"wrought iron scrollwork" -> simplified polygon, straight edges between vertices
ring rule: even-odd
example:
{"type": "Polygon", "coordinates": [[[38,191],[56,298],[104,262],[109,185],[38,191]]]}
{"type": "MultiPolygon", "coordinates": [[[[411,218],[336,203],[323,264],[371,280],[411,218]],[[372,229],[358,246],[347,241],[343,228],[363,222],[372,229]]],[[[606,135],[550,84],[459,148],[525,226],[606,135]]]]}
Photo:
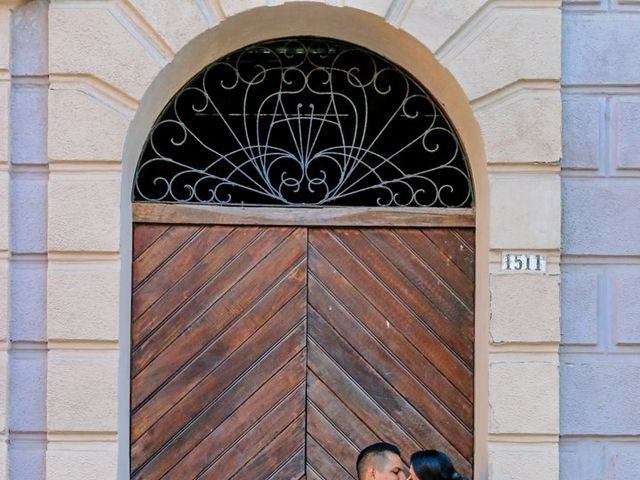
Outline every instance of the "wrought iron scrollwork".
{"type": "Polygon", "coordinates": [[[433,98],[408,74],[382,57],[359,47],[335,40],[314,38],[289,38],[260,43],[236,52],[208,66],[177,93],[153,126],[136,172],[134,201],[231,205],[344,206],[408,206],[469,207],[472,201],[472,189],[466,159],[455,131],[433,98]]]}

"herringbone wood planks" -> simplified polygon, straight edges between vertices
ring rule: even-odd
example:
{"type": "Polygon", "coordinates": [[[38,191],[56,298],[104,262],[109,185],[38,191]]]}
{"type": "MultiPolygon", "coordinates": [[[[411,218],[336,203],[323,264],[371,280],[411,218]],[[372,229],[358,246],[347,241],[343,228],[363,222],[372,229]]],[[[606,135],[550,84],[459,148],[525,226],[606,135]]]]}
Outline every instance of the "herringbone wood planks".
{"type": "MultiPolygon", "coordinates": [[[[153,242],[145,241],[145,250],[134,259],[134,282],[132,334],[131,459],[132,479],[265,478],[260,475],[245,477],[263,465],[269,471],[283,471],[297,479],[305,473],[299,455],[304,448],[305,415],[306,329],[306,229],[268,228],[270,229],[214,227],[196,228],[170,227],[153,242]],[[144,287],[155,282],[154,295],[144,287]],[[137,259],[144,259],[144,268],[136,268],[137,259]],[[183,271],[176,271],[176,262],[183,266],[183,271]]],[[[148,238],[152,234],[137,233],[136,238],[148,238]]],[[[147,226],[135,226],[143,231],[147,226]]]]}
{"type": "Polygon", "coordinates": [[[134,479],[355,479],[354,461],[360,448],[380,439],[397,443],[406,455],[421,447],[445,450],[464,474],[471,474],[473,450],[473,231],[469,229],[435,228],[370,229],[354,228],[308,229],[214,226],[184,226],[136,225],[134,229],[132,321],[131,466],[134,479]]]}
{"type": "Polygon", "coordinates": [[[339,478],[356,478],[354,459],[360,449],[377,439],[397,443],[407,455],[419,448],[434,448],[447,452],[462,472],[471,474],[473,454],[473,271],[463,260],[473,261],[473,255],[463,256],[459,250],[471,248],[453,234],[446,245],[436,245],[419,229],[346,229],[312,229],[309,234],[308,327],[309,368],[311,372],[307,378],[307,445],[313,444],[312,454],[308,455],[308,471],[325,480],[334,478],[340,468],[345,472],[339,478]]]}

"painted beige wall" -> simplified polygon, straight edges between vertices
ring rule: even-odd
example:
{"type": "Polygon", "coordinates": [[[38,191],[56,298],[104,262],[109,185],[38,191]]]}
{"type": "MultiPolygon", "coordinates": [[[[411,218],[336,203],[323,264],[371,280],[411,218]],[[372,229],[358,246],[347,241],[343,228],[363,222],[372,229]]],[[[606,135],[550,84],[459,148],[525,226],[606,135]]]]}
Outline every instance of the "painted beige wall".
{"type": "MultiPolygon", "coordinates": [[[[130,191],[135,164],[151,123],[175,91],[204,65],[247,43],[283,35],[314,34],[341,38],[373,49],[412,72],[438,98],[459,131],[472,163],[478,220],[476,390],[476,477],[480,479],[558,479],[558,387],[560,202],[560,2],[548,0],[491,1],[469,0],[329,0],[325,2],[198,0],[121,0],[108,2],[52,0],[48,15],[48,143],[46,342],[46,477],[55,479],[126,477],[128,450],[128,345],[130,254],[130,191]],[[545,275],[501,273],[500,253],[511,250],[544,253],[549,259],[545,275]]],[[[0,202],[8,195],[10,155],[1,153],[7,129],[0,130],[0,202]]],[[[0,234],[0,300],[7,290],[2,271],[8,271],[12,253],[0,234]]],[[[0,105],[3,85],[3,54],[0,47],[0,105]]],[[[8,222],[8,212],[0,212],[0,233],[8,222]]]]}

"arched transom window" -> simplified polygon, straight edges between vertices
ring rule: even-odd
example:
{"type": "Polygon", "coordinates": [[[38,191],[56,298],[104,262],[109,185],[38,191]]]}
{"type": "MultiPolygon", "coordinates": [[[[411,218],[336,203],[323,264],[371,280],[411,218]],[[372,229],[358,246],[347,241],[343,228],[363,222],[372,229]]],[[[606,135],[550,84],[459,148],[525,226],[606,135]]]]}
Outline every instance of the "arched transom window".
{"type": "Polygon", "coordinates": [[[439,106],[427,91],[406,72],[375,53],[354,45],[332,39],[304,37],[273,40],[243,48],[211,64],[189,81],[173,98],[154,124],[142,154],[136,174],[133,198],[136,202],[261,206],[468,207],[472,206],[472,190],[467,160],[456,133],[439,106]]]}

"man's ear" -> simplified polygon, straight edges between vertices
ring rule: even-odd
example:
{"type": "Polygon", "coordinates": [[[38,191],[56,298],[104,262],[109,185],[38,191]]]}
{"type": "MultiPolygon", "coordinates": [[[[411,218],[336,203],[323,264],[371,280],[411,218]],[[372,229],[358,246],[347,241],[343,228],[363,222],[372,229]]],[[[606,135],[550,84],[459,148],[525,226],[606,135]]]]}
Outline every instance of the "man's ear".
{"type": "Polygon", "coordinates": [[[376,478],[375,470],[371,465],[367,470],[366,480],[375,480],[376,478]]]}

